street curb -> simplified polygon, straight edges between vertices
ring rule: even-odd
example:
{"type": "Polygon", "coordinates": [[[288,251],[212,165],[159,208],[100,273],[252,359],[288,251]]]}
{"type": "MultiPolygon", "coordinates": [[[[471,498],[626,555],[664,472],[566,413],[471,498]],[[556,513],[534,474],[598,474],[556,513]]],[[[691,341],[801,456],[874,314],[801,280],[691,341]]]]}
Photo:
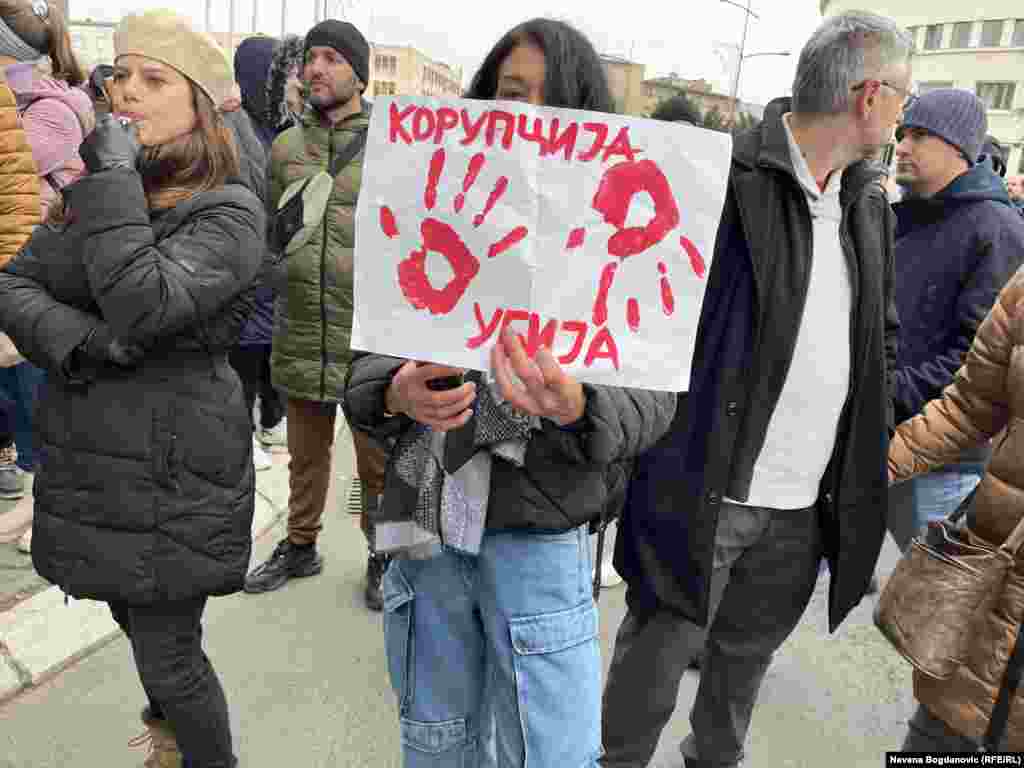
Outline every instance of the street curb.
{"type": "MultiPolygon", "coordinates": [[[[66,598],[57,586],[52,586],[0,615],[0,704],[9,701],[28,689],[44,683],[71,665],[116,639],[122,633],[103,602],[66,598]]],[[[252,531],[254,541],[265,534],[284,516],[287,508],[274,503],[272,485],[283,482],[287,488],[288,474],[286,462],[276,462],[271,469],[257,473],[255,504],[252,531]]]]}

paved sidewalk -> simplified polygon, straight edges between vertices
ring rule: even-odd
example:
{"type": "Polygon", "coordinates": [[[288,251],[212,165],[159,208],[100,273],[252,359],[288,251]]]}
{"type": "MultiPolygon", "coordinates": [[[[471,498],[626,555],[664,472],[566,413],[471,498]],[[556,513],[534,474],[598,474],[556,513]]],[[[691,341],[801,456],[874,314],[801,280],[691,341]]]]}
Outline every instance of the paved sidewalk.
{"type": "MultiPolygon", "coordinates": [[[[30,687],[38,685],[115,638],[120,632],[105,604],[87,600],[66,599],[61,591],[38,576],[33,569],[30,556],[17,551],[15,542],[0,544],[0,702],[13,697],[30,687]]],[[[288,490],[287,453],[276,450],[270,454],[274,464],[270,469],[256,473],[256,505],[252,531],[255,539],[269,530],[286,513],[288,490]]],[[[0,505],[0,521],[16,512],[17,502],[2,501],[0,505]]]]}

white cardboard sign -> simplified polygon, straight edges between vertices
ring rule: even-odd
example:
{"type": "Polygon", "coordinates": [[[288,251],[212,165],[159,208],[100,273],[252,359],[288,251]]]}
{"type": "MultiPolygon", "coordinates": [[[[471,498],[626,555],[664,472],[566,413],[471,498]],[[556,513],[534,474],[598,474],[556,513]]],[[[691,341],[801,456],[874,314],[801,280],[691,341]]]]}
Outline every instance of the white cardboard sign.
{"type": "Polygon", "coordinates": [[[375,99],[356,218],[354,349],[487,371],[490,350],[504,326],[519,332],[531,356],[541,344],[550,347],[566,370],[584,382],[672,391],[686,390],[702,300],[723,205],[731,155],[730,136],[682,124],[508,102],[402,97],[375,99]]]}

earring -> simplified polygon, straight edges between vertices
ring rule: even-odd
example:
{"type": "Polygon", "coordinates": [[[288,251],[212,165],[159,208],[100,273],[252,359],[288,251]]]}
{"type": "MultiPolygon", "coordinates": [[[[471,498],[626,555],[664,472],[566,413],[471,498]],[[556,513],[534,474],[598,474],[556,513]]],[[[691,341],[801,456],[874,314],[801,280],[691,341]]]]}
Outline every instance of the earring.
{"type": "Polygon", "coordinates": [[[39,18],[45,20],[48,18],[50,9],[47,0],[33,0],[31,8],[34,14],[39,18]]]}

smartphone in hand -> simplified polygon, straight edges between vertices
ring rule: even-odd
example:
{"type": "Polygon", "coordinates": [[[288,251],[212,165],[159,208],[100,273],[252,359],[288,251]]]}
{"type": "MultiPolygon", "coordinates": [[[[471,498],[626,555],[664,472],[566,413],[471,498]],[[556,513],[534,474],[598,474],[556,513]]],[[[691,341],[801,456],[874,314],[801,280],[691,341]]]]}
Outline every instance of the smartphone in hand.
{"type": "Polygon", "coordinates": [[[459,388],[464,382],[464,376],[459,375],[455,376],[442,377],[428,380],[426,383],[427,388],[433,391],[444,391],[459,388]]]}

